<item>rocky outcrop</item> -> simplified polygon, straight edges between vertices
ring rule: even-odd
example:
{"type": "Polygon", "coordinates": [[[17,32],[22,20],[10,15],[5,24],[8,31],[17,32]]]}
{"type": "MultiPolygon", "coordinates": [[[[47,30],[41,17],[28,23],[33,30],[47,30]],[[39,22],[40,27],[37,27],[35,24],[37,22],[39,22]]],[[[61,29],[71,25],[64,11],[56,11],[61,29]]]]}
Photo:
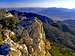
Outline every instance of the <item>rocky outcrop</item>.
{"type": "Polygon", "coordinates": [[[26,30],[25,29],[22,35],[22,38],[20,42],[24,44],[26,44],[28,51],[29,56],[43,56],[41,55],[46,56],[48,56],[46,50],[45,45],[46,47],[45,42],[45,38],[46,40],[45,35],[43,28],[43,26],[41,22],[37,20],[34,20],[36,21],[32,24],[31,33],[30,35],[29,33],[29,29],[28,31],[26,30]]]}
{"type": "Polygon", "coordinates": [[[45,38],[45,33],[44,33],[43,24],[41,23],[41,21],[37,20],[34,21],[34,23],[32,24],[32,27],[31,30],[27,30],[25,29],[23,31],[21,36],[21,38],[19,42],[16,42],[15,41],[11,39],[11,36],[14,36],[15,34],[13,31],[10,30],[4,30],[3,33],[5,35],[3,37],[4,38],[4,43],[7,43],[10,46],[10,51],[9,51],[9,54],[8,54],[9,56],[51,56],[51,54],[48,52],[48,48],[50,48],[50,47],[46,47],[46,46],[50,46],[50,43],[48,42],[48,45],[46,41],[46,38],[45,38]],[[31,32],[31,33],[30,33],[31,32]],[[30,34],[29,33],[30,33],[30,34]]]}

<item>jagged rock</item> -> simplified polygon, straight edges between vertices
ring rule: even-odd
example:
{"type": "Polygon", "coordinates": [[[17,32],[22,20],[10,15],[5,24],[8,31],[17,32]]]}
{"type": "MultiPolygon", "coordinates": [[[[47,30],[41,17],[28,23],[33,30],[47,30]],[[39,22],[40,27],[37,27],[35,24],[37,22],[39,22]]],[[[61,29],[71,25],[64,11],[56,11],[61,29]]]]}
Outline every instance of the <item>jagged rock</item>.
{"type": "Polygon", "coordinates": [[[30,29],[26,30],[24,30],[21,36],[20,44],[21,43],[22,44],[26,44],[28,51],[28,55],[31,56],[43,56],[41,55],[45,56],[49,56],[50,55],[48,51],[49,50],[45,50],[47,49],[45,43],[45,38],[46,40],[44,31],[43,26],[43,25],[40,20],[36,20],[34,21],[36,22],[32,23],[32,27],[30,29]],[[28,33],[31,32],[31,34],[28,33]]]}
{"type": "Polygon", "coordinates": [[[15,33],[9,30],[5,30],[4,32],[4,36],[6,36],[2,38],[4,38],[4,43],[6,43],[10,46],[10,50],[9,55],[12,56],[22,56],[22,54],[21,50],[27,51],[27,48],[24,44],[22,45],[19,44],[14,42],[15,41],[11,40],[10,36],[13,35],[15,35],[15,33]]]}
{"type": "Polygon", "coordinates": [[[10,54],[8,55],[12,56],[16,56],[14,55],[19,56],[17,55],[21,56],[25,56],[23,55],[29,56],[27,55],[31,56],[29,55],[34,56],[34,55],[37,56],[42,56],[42,55],[45,56],[46,53],[45,48],[45,42],[44,44],[45,40],[44,42],[45,38],[45,35],[43,31],[43,27],[41,22],[36,20],[35,21],[32,26],[32,29],[33,31],[31,35],[33,37],[30,37],[28,33],[26,32],[28,31],[24,31],[22,35],[22,40],[21,38],[20,44],[16,43],[12,40],[11,40],[10,36],[13,35],[15,35],[15,33],[9,30],[5,30],[4,33],[4,37],[5,35],[4,39],[4,43],[5,43],[9,44],[10,48],[10,54]],[[39,32],[39,30],[40,30],[40,31],[39,32]],[[22,42],[22,43],[21,44],[21,42],[22,42]],[[23,52],[23,50],[24,50],[24,51],[23,52]],[[40,55],[39,55],[39,54],[40,54],[40,55]]]}

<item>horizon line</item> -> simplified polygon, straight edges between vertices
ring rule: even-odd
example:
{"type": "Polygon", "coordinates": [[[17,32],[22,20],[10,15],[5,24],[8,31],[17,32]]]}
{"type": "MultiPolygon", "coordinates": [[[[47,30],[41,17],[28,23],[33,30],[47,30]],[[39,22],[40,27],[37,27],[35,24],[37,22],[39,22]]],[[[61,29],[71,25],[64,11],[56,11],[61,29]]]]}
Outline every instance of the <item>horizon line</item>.
{"type": "Polygon", "coordinates": [[[71,9],[75,9],[75,8],[71,8],[59,7],[0,7],[0,9],[5,8],[60,8],[71,9]]]}

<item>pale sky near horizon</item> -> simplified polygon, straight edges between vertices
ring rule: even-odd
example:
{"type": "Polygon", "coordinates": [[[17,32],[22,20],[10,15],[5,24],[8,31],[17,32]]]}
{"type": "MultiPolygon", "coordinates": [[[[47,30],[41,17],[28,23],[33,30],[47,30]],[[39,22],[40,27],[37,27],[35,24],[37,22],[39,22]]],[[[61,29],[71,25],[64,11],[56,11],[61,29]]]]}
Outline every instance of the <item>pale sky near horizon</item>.
{"type": "Polygon", "coordinates": [[[44,8],[51,7],[56,7],[69,8],[75,8],[75,0],[0,0],[0,5],[1,9],[3,7],[46,7],[44,8]]]}

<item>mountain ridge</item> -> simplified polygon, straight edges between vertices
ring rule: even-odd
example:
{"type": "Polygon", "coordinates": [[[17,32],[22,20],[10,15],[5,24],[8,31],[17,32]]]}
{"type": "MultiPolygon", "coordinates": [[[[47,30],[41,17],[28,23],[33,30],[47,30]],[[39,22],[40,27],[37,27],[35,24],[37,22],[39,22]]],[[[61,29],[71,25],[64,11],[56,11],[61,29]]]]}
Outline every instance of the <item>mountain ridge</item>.
{"type": "MultiPolygon", "coordinates": [[[[0,29],[1,33],[0,33],[3,38],[3,42],[1,41],[1,46],[4,47],[4,45],[2,45],[3,43],[4,42],[5,43],[6,43],[11,47],[7,47],[8,50],[7,51],[8,53],[9,51],[8,55],[19,56],[17,55],[22,56],[43,56],[41,55],[46,56],[60,56],[61,53],[61,56],[69,56],[73,55],[74,56],[75,50],[75,43],[74,45],[75,41],[74,42],[75,38],[75,32],[73,31],[72,30],[69,26],[69,25],[66,24],[60,21],[56,21],[52,20],[53,19],[46,16],[44,16],[34,13],[21,12],[14,10],[9,10],[7,13],[5,10],[4,14],[2,11],[3,15],[1,19],[0,17],[1,31],[0,29]],[[8,15],[10,15],[10,14],[11,12],[12,17],[8,15]],[[10,52],[9,50],[10,48],[10,52]]],[[[7,52],[5,51],[6,49],[5,47],[4,49],[0,49],[0,50],[4,51],[3,52],[0,52],[0,54],[3,53],[5,55],[7,55],[7,53],[5,54],[4,52],[7,52]]]]}

